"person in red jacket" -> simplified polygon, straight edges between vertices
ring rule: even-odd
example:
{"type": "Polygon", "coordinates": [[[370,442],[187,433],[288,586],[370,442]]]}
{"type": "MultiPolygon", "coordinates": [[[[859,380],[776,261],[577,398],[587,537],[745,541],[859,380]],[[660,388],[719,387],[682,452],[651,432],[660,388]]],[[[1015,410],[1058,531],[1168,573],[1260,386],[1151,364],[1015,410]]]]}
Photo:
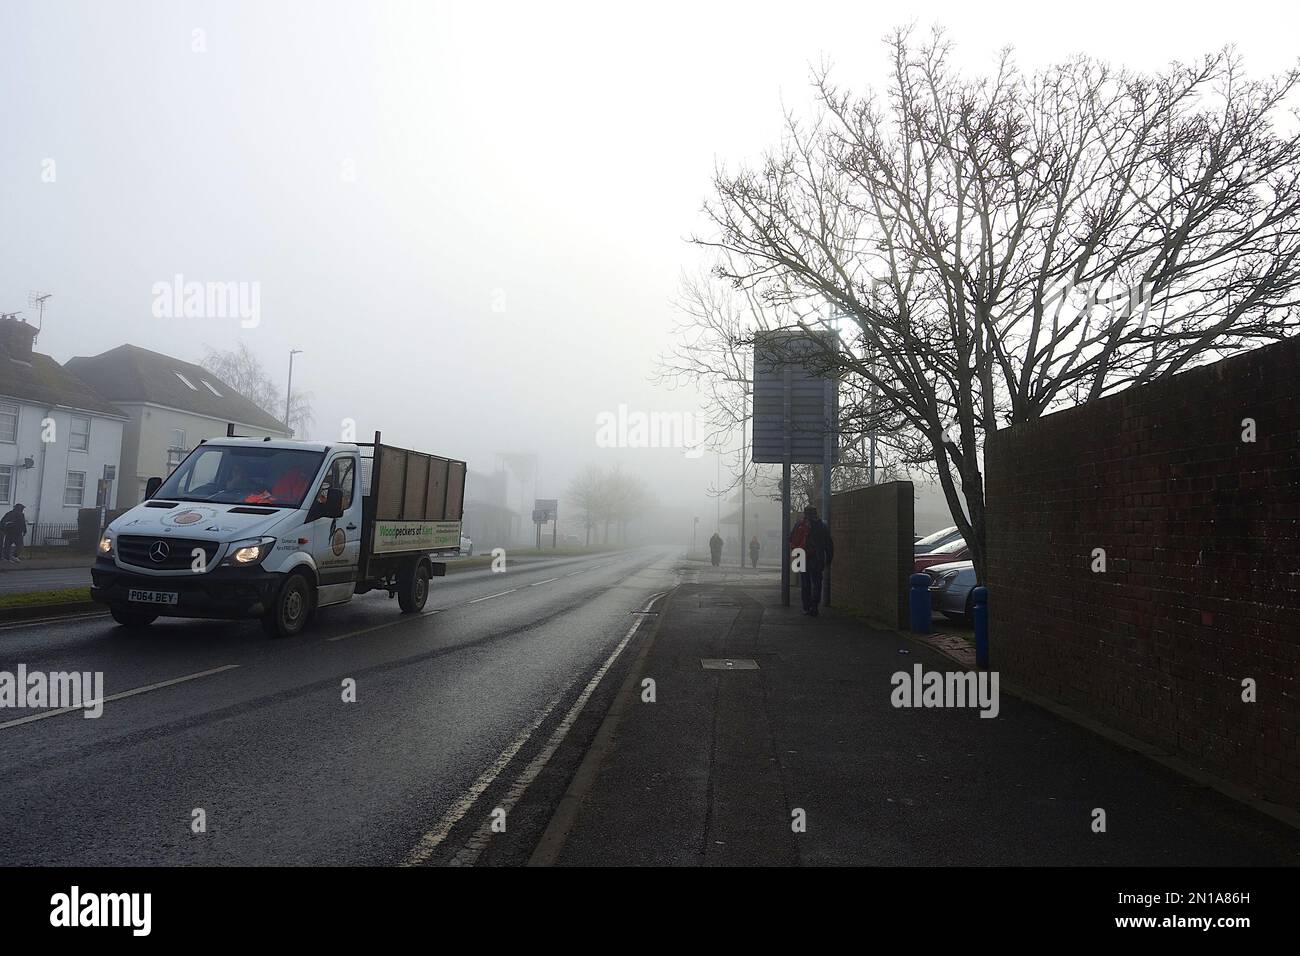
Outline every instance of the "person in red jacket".
{"type": "Polygon", "coordinates": [[[790,536],[789,545],[792,552],[796,549],[802,549],[804,553],[804,569],[800,574],[801,594],[804,614],[815,617],[819,616],[818,608],[823,591],[823,573],[833,560],[833,543],[828,527],[819,519],[816,506],[808,505],[804,510],[804,517],[797,523],[790,536]]]}

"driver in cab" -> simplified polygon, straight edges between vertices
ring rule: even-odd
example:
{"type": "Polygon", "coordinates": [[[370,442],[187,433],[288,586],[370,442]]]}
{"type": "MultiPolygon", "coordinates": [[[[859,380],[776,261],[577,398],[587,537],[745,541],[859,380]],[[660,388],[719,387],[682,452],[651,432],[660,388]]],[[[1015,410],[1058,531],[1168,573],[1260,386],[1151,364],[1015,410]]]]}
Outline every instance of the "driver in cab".
{"type": "Polygon", "coordinates": [[[249,494],[244,500],[248,503],[261,504],[277,504],[283,506],[297,505],[302,499],[310,485],[310,479],[298,466],[290,466],[281,473],[270,490],[263,490],[249,494]]]}

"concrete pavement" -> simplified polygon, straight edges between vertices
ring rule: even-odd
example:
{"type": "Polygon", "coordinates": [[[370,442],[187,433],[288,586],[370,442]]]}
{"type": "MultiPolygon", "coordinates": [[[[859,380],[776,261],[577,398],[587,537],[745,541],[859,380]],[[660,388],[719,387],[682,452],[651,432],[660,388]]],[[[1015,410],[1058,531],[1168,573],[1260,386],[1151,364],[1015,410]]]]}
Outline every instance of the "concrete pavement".
{"type": "Polygon", "coordinates": [[[895,633],[871,631],[851,618],[827,611],[814,621],[780,604],[776,574],[746,575],[696,564],[683,569],[684,584],[662,606],[657,629],[602,727],[534,861],[577,864],[1156,865],[1253,865],[1300,864],[1300,833],[1044,710],[1002,693],[997,718],[982,718],[975,709],[893,707],[895,672],[958,670],[954,661],[895,633]],[[701,659],[753,660],[758,669],[705,670],[701,659]],[[1097,809],[1105,810],[1106,832],[1093,830],[1097,809]],[[655,702],[644,702],[645,679],[654,680],[655,702]],[[805,832],[795,832],[796,813],[807,823],[805,832]]]}

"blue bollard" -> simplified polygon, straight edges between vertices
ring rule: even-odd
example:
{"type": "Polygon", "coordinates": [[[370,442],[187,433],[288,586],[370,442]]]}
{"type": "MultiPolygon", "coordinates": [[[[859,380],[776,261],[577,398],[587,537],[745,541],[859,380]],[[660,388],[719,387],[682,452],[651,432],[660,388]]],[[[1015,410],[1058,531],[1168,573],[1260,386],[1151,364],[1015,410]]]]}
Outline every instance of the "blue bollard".
{"type": "Polygon", "coordinates": [[[911,632],[919,634],[931,634],[932,605],[929,592],[930,576],[924,573],[916,573],[910,576],[910,584],[909,603],[911,632]]]}
{"type": "Polygon", "coordinates": [[[987,587],[977,586],[972,591],[972,614],[974,627],[977,668],[988,669],[989,665],[987,587]]]}

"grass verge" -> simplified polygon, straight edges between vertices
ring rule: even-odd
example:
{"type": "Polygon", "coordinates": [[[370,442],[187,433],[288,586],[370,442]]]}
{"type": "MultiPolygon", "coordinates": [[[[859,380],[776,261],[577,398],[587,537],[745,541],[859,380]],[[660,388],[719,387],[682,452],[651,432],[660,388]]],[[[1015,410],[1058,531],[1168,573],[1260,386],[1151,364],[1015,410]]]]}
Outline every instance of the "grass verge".
{"type": "Polygon", "coordinates": [[[85,602],[90,602],[90,588],[80,587],[31,592],[0,594],[0,609],[21,608],[46,605],[56,605],[85,602]]]}

